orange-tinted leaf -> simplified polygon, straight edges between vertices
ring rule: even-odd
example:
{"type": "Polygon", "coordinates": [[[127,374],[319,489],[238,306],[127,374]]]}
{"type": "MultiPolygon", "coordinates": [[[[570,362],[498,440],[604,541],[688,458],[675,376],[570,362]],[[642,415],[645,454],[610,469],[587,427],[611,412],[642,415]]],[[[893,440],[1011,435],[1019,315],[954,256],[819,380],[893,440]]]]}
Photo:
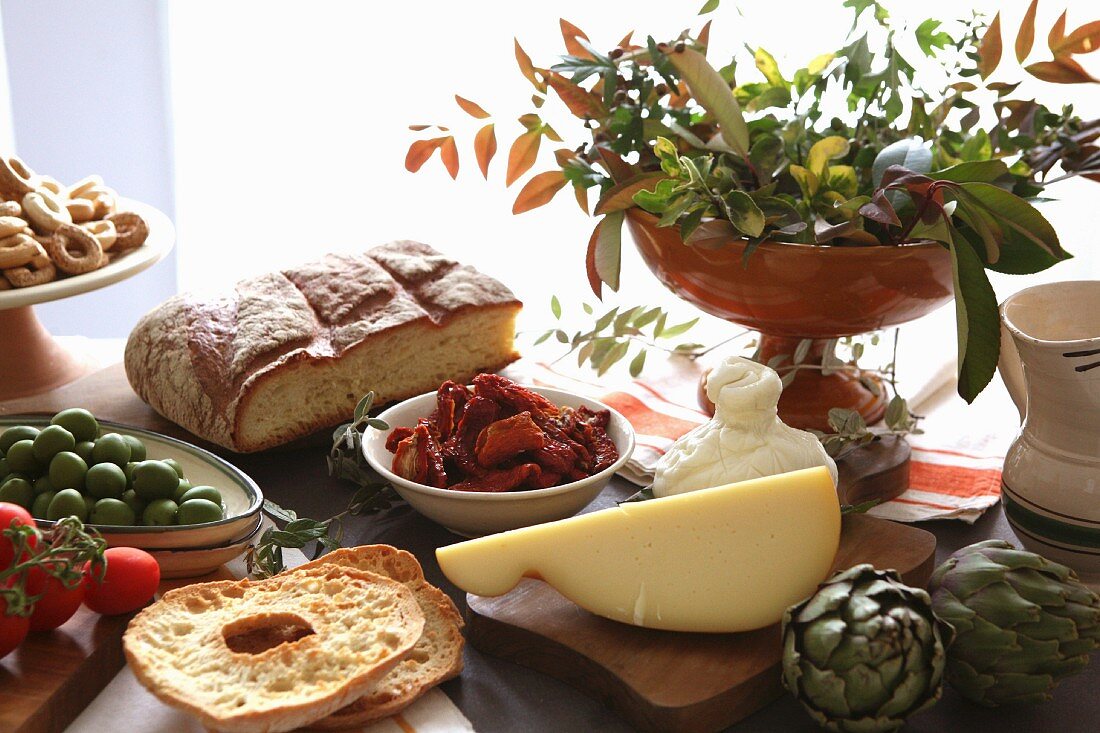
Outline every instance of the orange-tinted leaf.
{"type": "Polygon", "coordinates": [[[597,203],[593,213],[599,215],[627,209],[634,206],[633,195],[640,191],[651,189],[658,180],[668,178],[664,173],[648,173],[634,176],[609,188],[601,197],[597,203]]]}
{"type": "Polygon", "coordinates": [[[518,65],[523,75],[541,92],[545,92],[546,86],[545,82],[540,79],[538,71],[534,66],[529,55],[524,51],[518,42],[518,38],[514,40],[515,54],[518,65]]]}
{"type": "Polygon", "coordinates": [[[416,173],[443,143],[447,138],[441,138],[415,141],[410,145],[406,158],[405,163],[406,170],[416,173]]]}
{"type": "Polygon", "coordinates": [[[543,125],[542,120],[538,114],[530,113],[519,116],[518,121],[528,132],[539,128],[543,125]]]}
{"type": "Polygon", "coordinates": [[[541,133],[546,136],[550,140],[556,142],[563,142],[563,140],[557,132],[550,126],[544,123],[541,127],[541,133]]]}
{"type": "Polygon", "coordinates": [[[572,56],[591,59],[593,55],[576,40],[578,38],[589,40],[587,35],[580,29],[565,19],[559,19],[559,22],[567,53],[572,56]]]}
{"type": "Polygon", "coordinates": [[[509,186],[532,167],[536,159],[542,135],[537,129],[522,133],[510,147],[506,178],[506,186],[509,186]]]}
{"type": "Polygon", "coordinates": [[[1079,64],[1067,56],[1063,56],[1051,61],[1034,63],[1025,67],[1026,72],[1046,82],[1068,84],[1094,82],[1099,81],[1094,78],[1079,64]]]}
{"type": "Polygon", "coordinates": [[[409,125],[408,128],[409,130],[419,132],[430,128],[433,125],[420,124],[415,125],[409,125]]]}
{"type": "Polygon", "coordinates": [[[564,187],[567,182],[562,171],[549,171],[534,176],[521,190],[514,203],[512,210],[512,214],[519,214],[544,205],[548,203],[560,189],[564,187]]]}
{"type": "Polygon", "coordinates": [[[704,47],[704,51],[709,45],[709,38],[712,21],[708,20],[699,33],[696,39],[700,45],[704,47]]]}
{"type": "Polygon", "coordinates": [[[545,101],[545,97],[538,94],[532,94],[531,101],[536,110],[542,107],[545,101]]]}
{"type": "Polygon", "coordinates": [[[995,69],[1000,61],[1002,53],[1002,42],[1000,30],[1000,16],[998,11],[983,37],[978,52],[979,56],[978,69],[980,74],[983,79],[987,78],[995,69]]]}
{"type": "Polygon", "coordinates": [[[578,185],[574,185],[574,190],[575,198],[582,211],[587,215],[589,214],[588,191],[587,189],[578,185]]]}
{"type": "Polygon", "coordinates": [[[474,149],[478,164],[484,177],[487,179],[489,165],[497,150],[497,143],[493,124],[488,124],[479,130],[474,140],[474,149]]]}
{"type": "Polygon", "coordinates": [[[460,108],[475,118],[480,119],[490,118],[490,114],[477,104],[456,94],[455,99],[460,108]]]}
{"type": "Polygon", "coordinates": [[[1037,8],[1038,0],[1032,0],[1023,18],[1015,43],[1015,51],[1018,62],[1022,63],[1028,55],[1033,47],[1035,32],[1035,19],[1037,8]]]}
{"type": "Polygon", "coordinates": [[[1064,11],[1052,27],[1048,35],[1048,48],[1057,55],[1055,49],[1062,43],[1065,38],[1065,29],[1067,12],[1064,11]]]}
{"type": "Polygon", "coordinates": [[[574,151],[567,148],[558,148],[554,153],[556,161],[560,167],[564,167],[577,157],[577,155],[574,151]]]}
{"type": "Polygon", "coordinates": [[[1092,52],[1100,48],[1100,21],[1094,21],[1081,26],[1068,35],[1064,41],[1060,44],[1059,49],[1055,54],[1084,54],[1092,52]]]}
{"type": "Polygon", "coordinates": [[[568,108],[572,114],[579,118],[595,118],[603,115],[603,104],[601,99],[594,94],[571,82],[559,74],[551,72],[549,76],[549,83],[568,108]]]}
{"type": "Polygon", "coordinates": [[[453,136],[447,136],[443,141],[441,146],[440,153],[441,159],[452,179],[456,179],[459,168],[459,159],[457,147],[453,136]]]}
{"type": "Polygon", "coordinates": [[[634,170],[632,166],[624,161],[619,155],[603,145],[598,145],[596,149],[601,161],[608,172],[613,181],[617,182],[626,181],[634,175],[634,170]]]}
{"type": "Polygon", "coordinates": [[[618,47],[626,50],[632,48],[632,38],[634,31],[632,30],[628,32],[618,44],[618,47]]]}

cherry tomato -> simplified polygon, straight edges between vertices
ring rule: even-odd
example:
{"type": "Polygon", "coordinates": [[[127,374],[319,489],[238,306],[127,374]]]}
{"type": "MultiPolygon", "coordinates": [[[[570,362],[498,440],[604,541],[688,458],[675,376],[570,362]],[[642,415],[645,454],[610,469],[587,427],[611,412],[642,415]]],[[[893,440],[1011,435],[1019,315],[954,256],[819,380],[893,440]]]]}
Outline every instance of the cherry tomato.
{"type": "Polygon", "coordinates": [[[106,569],[95,573],[89,571],[85,578],[85,605],[95,612],[106,615],[124,614],[140,609],[151,600],[160,583],[160,571],[156,560],[148,553],[140,549],[127,547],[113,547],[105,550],[106,569]]]}
{"type": "Polygon", "coordinates": [[[30,619],[21,616],[7,615],[7,603],[4,597],[0,595],[0,658],[4,657],[16,648],[26,637],[29,629],[30,619]]]}
{"type": "Polygon", "coordinates": [[[47,573],[42,567],[35,565],[29,569],[24,586],[28,595],[41,596],[35,603],[30,622],[30,631],[47,631],[58,628],[73,616],[84,600],[85,588],[81,582],[72,588],[66,588],[61,581],[47,573]]]}
{"type": "MultiPolygon", "coordinates": [[[[0,502],[0,571],[8,568],[12,563],[14,556],[14,548],[10,539],[2,534],[3,530],[10,528],[13,521],[21,525],[35,526],[34,520],[30,513],[23,507],[14,503],[0,502]]],[[[37,544],[37,533],[27,542],[32,548],[37,544]]]]}

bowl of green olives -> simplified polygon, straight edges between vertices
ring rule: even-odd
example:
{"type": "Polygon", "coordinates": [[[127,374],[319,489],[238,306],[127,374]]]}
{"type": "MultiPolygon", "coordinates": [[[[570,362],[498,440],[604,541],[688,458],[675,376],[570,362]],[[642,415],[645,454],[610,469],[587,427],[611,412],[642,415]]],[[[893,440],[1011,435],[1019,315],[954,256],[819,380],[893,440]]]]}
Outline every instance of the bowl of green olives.
{"type": "Polygon", "coordinates": [[[229,545],[253,533],[261,522],[262,494],[251,478],[221,458],[186,442],[138,428],[96,419],[88,410],[72,407],[53,416],[0,416],[0,501],[16,503],[27,509],[43,529],[63,517],[74,516],[99,531],[111,546],[131,546],[146,549],[183,549],[229,545]]]}

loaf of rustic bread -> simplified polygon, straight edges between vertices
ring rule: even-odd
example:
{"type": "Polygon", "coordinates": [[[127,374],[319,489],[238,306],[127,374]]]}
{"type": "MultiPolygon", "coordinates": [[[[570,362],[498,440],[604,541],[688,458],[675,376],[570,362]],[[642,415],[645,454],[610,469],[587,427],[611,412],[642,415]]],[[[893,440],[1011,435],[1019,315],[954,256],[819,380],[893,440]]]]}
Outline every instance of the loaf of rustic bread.
{"type": "Polygon", "coordinates": [[[496,371],[517,358],[513,343],[515,318],[522,304],[499,282],[420,243],[399,240],[356,255],[328,255],[314,263],[241,281],[232,292],[206,297],[185,294],[172,297],[142,318],[131,334],[125,352],[125,371],[136,393],[162,415],[204,439],[242,453],[273,447],[350,419],[357,401],[368,391],[376,392],[376,404],[393,402],[433,390],[446,379],[465,381],[481,371],[496,371]]]}

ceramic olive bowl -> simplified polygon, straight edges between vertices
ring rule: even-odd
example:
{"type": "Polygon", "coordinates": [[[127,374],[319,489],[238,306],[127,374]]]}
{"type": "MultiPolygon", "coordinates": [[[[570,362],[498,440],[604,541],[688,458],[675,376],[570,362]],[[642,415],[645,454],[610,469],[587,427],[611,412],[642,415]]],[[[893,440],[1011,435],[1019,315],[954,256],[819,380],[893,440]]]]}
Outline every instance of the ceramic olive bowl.
{"type": "MultiPolygon", "coordinates": [[[[390,469],[393,455],[384,447],[388,431],[367,430],[362,443],[363,453],[370,466],[392,484],[399,495],[421,514],[459,535],[474,537],[561,519],[574,515],[596,498],[612,477],[628,460],[634,448],[634,431],[624,416],[600,402],[561,390],[525,385],[529,389],[544,396],[559,406],[579,407],[583,405],[595,410],[609,410],[610,419],[607,431],[618,451],[619,458],[613,465],[585,479],[547,488],[495,493],[440,489],[409,481],[393,473],[390,469]]],[[[418,418],[427,417],[435,407],[436,393],[431,392],[394,405],[377,416],[393,427],[415,427],[418,418]]]]}
{"type": "Polygon", "coordinates": [[[246,553],[255,541],[263,527],[262,517],[258,517],[255,525],[242,536],[218,546],[175,549],[153,549],[149,551],[159,565],[162,579],[194,578],[207,575],[246,553]]]}
{"type": "MultiPolygon", "coordinates": [[[[232,465],[211,453],[183,441],[142,429],[100,420],[101,433],[113,432],[136,437],[146,445],[148,459],[174,459],[179,462],[185,476],[194,485],[209,485],[219,489],[225,508],[226,517],[219,521],[201,524],[158,527],[139,526],[87,525],[96,528],[110,546],[130,546],[149,550],[162,549],[209,548],[229,543],[249,534],[260,523],[263,498],[260,489],[251,478],[232,465]]],[[[0,416],[0,431],[15,425],[29,425],[40,428],[49,425],[49,416],[0,416]]],[[[38,526],[43,529],[53,526],[53,521],[36,520],[38,526]]]]}

